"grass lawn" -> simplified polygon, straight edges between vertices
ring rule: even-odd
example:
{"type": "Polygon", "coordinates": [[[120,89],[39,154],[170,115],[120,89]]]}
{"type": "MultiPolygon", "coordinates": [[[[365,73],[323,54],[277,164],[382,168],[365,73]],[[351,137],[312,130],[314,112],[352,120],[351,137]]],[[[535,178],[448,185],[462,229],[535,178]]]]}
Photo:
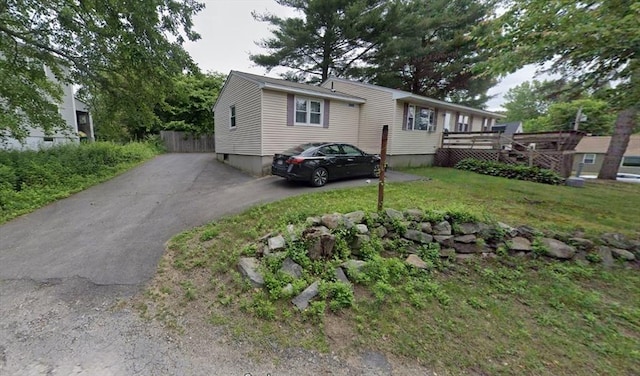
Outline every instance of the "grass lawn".
{"type": "MultiPolygon", "coordinates": [[[[379,267],[391,277],[368,284],[356,284],[351,307],[334,312],[318,303],[303,313],[295,310],[288,299],[271,300],[266,291],[251,289],[234,269],[238,259],[250,243],[271,231],[282,231],[288,223],[302,223],[307,216],[358,210],[376,211],[377,186],[318,192],[252,208],[245,212],[178,235],[170,243],[156,276],[138,305],[144,316],[159,319],[178,330],[184,325],[223,327],[232,338],[257,344],[256,348],[304,347],[346,355],[365,349],[378,350],[425,366],[439,374],[506,375],[536,374],[551,375],[637,374],[640,369],[640,273],[637,267],[606,270],[600,267],[503,256],[492,260],[474,260],[464,263],[443,262],[428,273],[414,274],[390,269],[378,258],[379,267]]],[[[400,209],[411,208],[438,209],[502,221],[513,225],[526,224],[547,230],[562,231],[583,230],[587,237],[606,232],[621,232],[637,237],[640,214],[640,184],[590,182],[582,189],[509,180],[449,169],[421,168],[408,171],[430,177],[430,181],[387,184],[385,206],[400,209]]]]}

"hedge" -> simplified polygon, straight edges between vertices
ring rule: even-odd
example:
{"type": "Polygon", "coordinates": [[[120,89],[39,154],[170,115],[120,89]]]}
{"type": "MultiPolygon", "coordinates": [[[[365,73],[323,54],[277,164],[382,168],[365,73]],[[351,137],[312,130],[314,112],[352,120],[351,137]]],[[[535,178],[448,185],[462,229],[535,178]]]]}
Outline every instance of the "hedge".
{"type": "Polygon", "coordinates": [[[455,168],[463,170],[471,171],[482,174],[487,175],[534,182],[555,185],[563,184],[564,179],[555,172],[551,170],[528,166],[520,164],[506,164],[497,162],[472,159],[464,159],[456,164],[455,168]]]}

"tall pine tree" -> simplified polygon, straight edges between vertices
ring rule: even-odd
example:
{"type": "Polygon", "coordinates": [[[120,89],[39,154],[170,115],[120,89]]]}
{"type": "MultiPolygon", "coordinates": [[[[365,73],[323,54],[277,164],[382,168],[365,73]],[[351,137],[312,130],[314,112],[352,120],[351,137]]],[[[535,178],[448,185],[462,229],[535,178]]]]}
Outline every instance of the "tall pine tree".
{"type": "Polygon", "coordinates": [[[352,71],[375,50],[379,39],[379,34],[384,27],[385,17],[386,1],[382,0],[275,0],[281,5],[290,7],[301,13],[301,17],[282,18],[272,14],[253,14],[256,20],[269,23],[274,27],[273,36],[256,43],[267,51],[267,53],[250,55],[253,62],[270,70],[277,67],[285,67],[291,69],[284,77],[300,81],[325,81],[331,74],[342,77],[350,76],[352,71]]]}
{"type": "Polygon", "coordinates": [[[486,19],[493,8],[491,2],[475,0],[410,0],[393,3],[395,17],[386,36],[377,47],[377,52],[366,62],[371,66],[366,75],[368,79],[379,85],[406,90],[416,94],[473,106],[482,106],[488,99],[486,91],[496,83],[492,77],[485,75],[481,76],[474,71],[474,67],[486,57],[484,53],[479,47],[476,38],[470,33],[476,25],[486,19]]]}

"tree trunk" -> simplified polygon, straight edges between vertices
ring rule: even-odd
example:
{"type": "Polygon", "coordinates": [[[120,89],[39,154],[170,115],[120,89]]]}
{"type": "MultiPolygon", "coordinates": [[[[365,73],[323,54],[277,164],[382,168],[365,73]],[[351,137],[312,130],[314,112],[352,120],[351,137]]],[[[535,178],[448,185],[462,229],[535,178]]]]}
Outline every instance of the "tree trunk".
{"type": "Polygon", "coordinates": [[[628,146],[631,134],[635,126],[636,115],[636,111],[633,107],[620,112],[617,118],[614,131],[606,154],[597,179],[603,179],[616,180],[617,174],[624,154],[628,146]]]}

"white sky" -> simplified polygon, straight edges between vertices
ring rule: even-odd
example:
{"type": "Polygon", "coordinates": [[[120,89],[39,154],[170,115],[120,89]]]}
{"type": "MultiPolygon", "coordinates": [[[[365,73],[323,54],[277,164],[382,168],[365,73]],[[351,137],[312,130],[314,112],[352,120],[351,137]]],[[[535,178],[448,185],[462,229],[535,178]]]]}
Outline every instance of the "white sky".
{"type": "MultiPolygon", "coordinates": [[[[202,37],[198,42],[188,42],[185,47],[202,70],[225,73],[235,70],[264,75],[266,74],[265,69],[252,63],[249,58],[249,54],[262,52],[255,42],[259,40],[270,37],[269,24],[255,21],[251,14],[252,10],[260,13],[269,12],[285,17],[297,15],[292,9],[280,6],[273,0],[203,0],[207,7],[194,18],[195,29],[202,37]]],[[[498,110],[503,102],[502,96],[511,88],[532,79],[535,73],[535,67],[528,66],[515,73],[505,77],[501,82],[489,91],[489,95],[497,95],[487,103],[487,109],[492,110],[498,110]]],[[[276,72],[272,72],[269,76],[278,77],[276,72]]]]}

